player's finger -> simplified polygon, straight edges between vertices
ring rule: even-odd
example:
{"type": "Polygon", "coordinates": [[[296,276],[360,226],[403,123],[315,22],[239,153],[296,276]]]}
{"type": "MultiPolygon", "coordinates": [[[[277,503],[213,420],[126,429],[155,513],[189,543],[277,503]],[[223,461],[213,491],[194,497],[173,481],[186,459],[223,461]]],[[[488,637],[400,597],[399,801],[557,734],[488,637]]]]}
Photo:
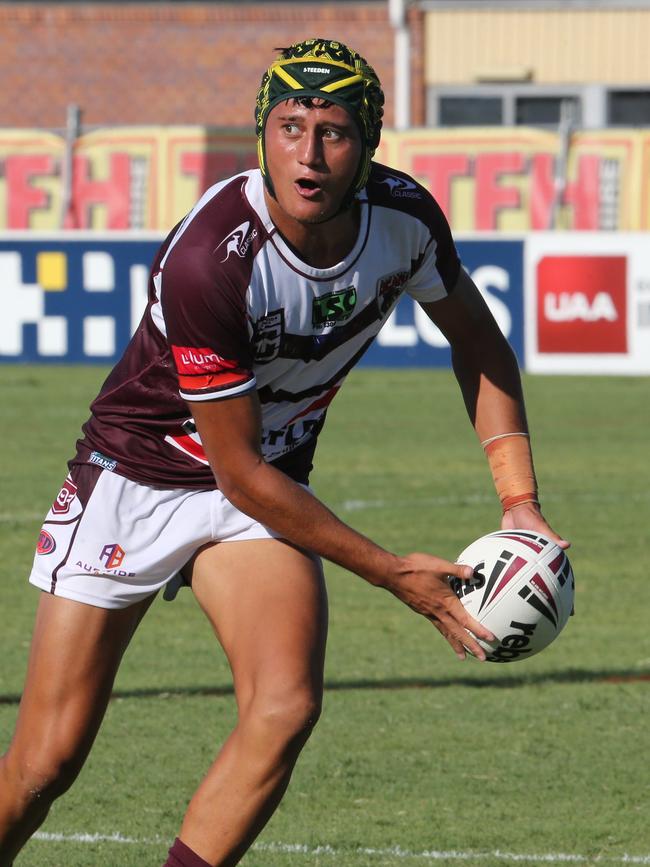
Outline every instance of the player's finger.
{"type": "Polygon", "coordinates": [[[471,566],[455,563],[447,562],[446,564],[443,560],[443,567],[447,572],[448,575],[463,580],[470,580],[474,575],[474,570],[471,566]]]}
{"type": "Polygon", "coordinates": [[[488,642],[492,642],[496,640],[496,636],[482,624],[470,615],[460,601],[455,597],[449,607],[449,614],[463,629],[488,642]]]}
{"type": "Polygon", "coordinates": [[[466,659],[466,650],[463,642],[453,637],[437,618],[430,617],[430,621],[440,633],[445,640],[449,643],[456,656],[462,661],[466,659]]]}

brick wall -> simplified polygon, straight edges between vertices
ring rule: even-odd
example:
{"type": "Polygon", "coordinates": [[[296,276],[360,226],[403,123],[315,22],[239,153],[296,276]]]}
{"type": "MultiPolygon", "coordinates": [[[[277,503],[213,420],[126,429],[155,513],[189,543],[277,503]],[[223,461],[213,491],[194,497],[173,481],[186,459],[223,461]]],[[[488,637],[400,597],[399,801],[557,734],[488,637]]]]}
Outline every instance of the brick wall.
{"type": "MultiPolygon", "coordinates": [[[[66,105],[76,102],[82,109],[83,126],[154,124],[202,124],[226,127],[251,127],[254,102],[262,72],[275,56],[274,49],[314,35],[342,40],[365,56],[380,76],[387,96],[386,125],[393,125],[393,32],[387,17],[387,3],[346,2],[327,5],[231,3],[134,4],[128,3],[74,4],[0,4],[0,125],[7,127],[34,127],[59,129],[65,125],[66,105]]],[[[411,9],[412,53],[412,123],[421,125],[424,114],[423,73],[423,23],[421,13],[411,9]]]]}

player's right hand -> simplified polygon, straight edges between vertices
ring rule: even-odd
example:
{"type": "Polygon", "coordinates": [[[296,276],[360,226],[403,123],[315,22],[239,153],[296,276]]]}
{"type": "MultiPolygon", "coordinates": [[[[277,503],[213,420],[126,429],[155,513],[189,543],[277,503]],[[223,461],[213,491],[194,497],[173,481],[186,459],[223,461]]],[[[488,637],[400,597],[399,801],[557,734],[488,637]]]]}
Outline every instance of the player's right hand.
{"type": "Polygon", "coordinates": [[[485,661],[486,653],[476,640],[476,636],[488,642],[495,641],[495,636],[468,613],[451,588],[448,581],[449,575],[466,581],[473,577],[472,567],[450,562],[432,555],[420,553],[414,553],[402,558],[398,576],[386,586],[395,596],[416,612],[429,619],[451,646],[459,659],[464,660],[468,649],[477,659],[485,661]]]}

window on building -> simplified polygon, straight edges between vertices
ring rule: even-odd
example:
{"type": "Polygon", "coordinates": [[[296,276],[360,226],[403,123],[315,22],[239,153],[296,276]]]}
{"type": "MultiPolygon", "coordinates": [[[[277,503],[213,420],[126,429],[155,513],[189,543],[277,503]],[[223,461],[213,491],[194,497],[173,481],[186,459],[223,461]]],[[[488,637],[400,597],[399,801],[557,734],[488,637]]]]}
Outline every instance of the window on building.
{"type": "Polygon", "coordinates": [[[439,102],[439,126],[464,126],[501,125],[503,121],[503,102],[500,97],[442,96],[439,102]]]}
{"type": "Polygon", "coordinates": [[[515,121],[516,125],[535,126],[551,125],[557,126],[561,120],[563,103],[567,104],[572,112],[573,121],[579,124],[580,120],[579,113],[580,103],[576,97],[562,96],[519,96],[515,97],[515,121]]]}
{"type": "Polygon", "coordinates": [[[429,88],[427,123],[431,126],[470,126],[485,125],[557,126],[562,119],[563,103],[571,110],[572,122],[578,126],[584,121],[585,107],[585,94],[578,88],[539,86],[528,84],[493,84],[455,87],[454,86],[429,88]]]}
{"type": "Polygon", "coordinates": [[[650,125],[650,91],[645,90],[614,90],[608,92],[608,124],[616,126],[625,126],[650,125]]]}

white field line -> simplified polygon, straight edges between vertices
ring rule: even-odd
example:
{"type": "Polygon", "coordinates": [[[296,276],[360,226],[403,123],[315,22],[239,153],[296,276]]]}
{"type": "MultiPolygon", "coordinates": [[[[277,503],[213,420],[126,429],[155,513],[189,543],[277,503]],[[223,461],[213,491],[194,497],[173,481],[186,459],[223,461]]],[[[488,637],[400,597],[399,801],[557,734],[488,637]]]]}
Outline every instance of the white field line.
{"type": "MultiPolygon", "coordinates": [[[[337,848],[329,845],[311,846],[303,844],[275,843],[255,843],[252,851],[304,856],[330,856],[335,859],[358,855],[430,862],[445,861],[474,862],[485,859],[507,863],[538,864],[555,864],[650,865],[650,855],[591,856],[561,853],[530,854],[506,852],[498,850],[487,852],[454,850],[446,851],[432,850],[412,851],[398,847],[383,848],[357,847],[349,849],[337,848]]],[[[121,844],[160,845],[165,842],[162,837],[144,838],[131,838],[118,833],[108,834],[36,832],[32,839],[46,842],[89,843],[107,842],[121,844]]]]}
{"type": "MultiPolygon", "coordinates": [[[[475,505],[495,503],[495,495],[489,494],[474,494],[465,496],[450,495],[405,499],[394,498],[360,499],[346,499],[339,504],[340,510],[351,512],[369,509],[388,509],[392,510],[412,508],[442,507],[464,505],[475,505]]],[[[583,493],[554,495],[548,494],[543,496],[543,501],[562,502],[566,501],[597,504],[616,503],[625,500],[629,502],[646,502],[650,500],[650,491],[626,493],[611,493],[593,494],[583,493]]]]}
{"type": "Polygon", "coordinates": [[[42,522],[47,513],[47,509],[36,512],[20,512],[16,513],[8,512],[0,512],[0,523],[28,523],[34,521],[42,522]]]}
{"type": "MultiPolygon", "coordinates": [[[[407,498],[348,499],[332,504],[334,509],[349,512],[371,509],[441,508],[450,506],[491,504],[495,502],[495,495],[488,493],[483,494],[472,494],[464,496],[453,495],[407,498]]],[[[555,495],[551,493],[543,495],[544,501],[561,502],[569,501],[574,502],[599,504],[616,503],[624,501],[644,503],[650,501],[650,490],[628,493],[619,492],[601,493],[576,493],[555,495]]],[[[35,512],[13,512],[0,511],[0,523],[20,523],[42,522],[47,510],[35,512]]]]}

